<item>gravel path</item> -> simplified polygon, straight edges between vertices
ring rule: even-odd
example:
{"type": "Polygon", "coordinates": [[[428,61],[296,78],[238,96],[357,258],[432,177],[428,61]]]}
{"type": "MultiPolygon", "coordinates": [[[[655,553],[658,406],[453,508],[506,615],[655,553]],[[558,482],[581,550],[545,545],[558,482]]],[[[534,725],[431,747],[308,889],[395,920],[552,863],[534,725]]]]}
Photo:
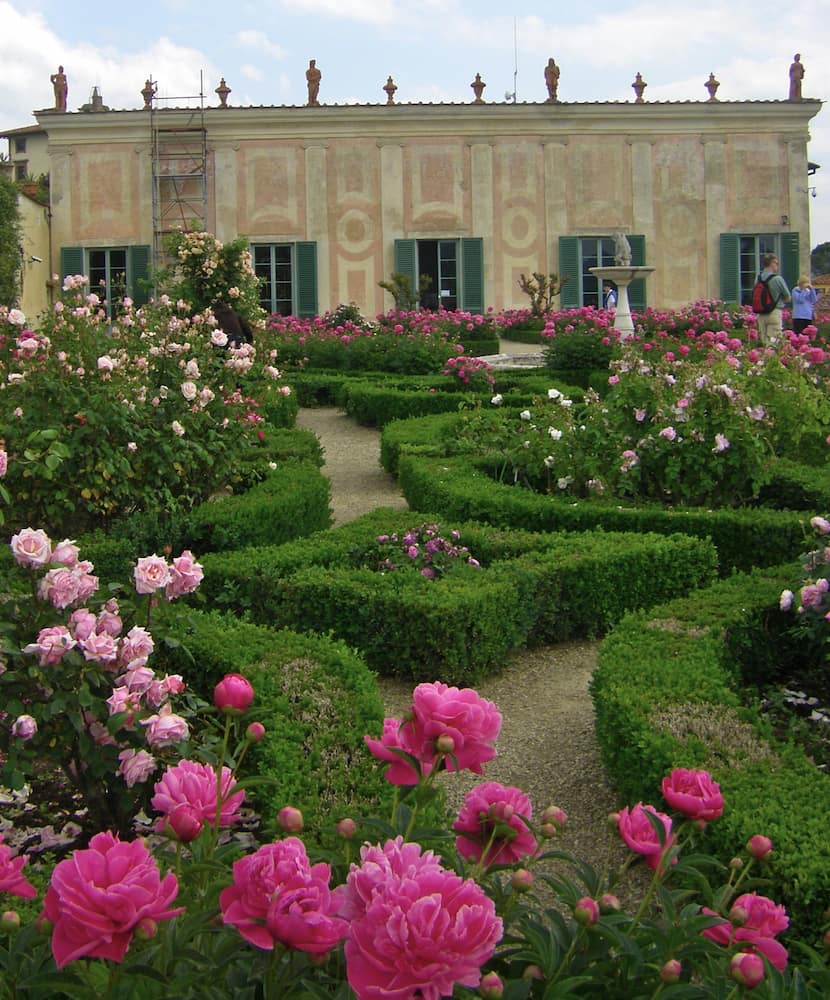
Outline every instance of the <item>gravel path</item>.
{"type": "MultiPolygon", "coordinates": [[[[573,642],[517,652],[508,660],[502,673],[475,686],[480,694],[496,703],[504,717],[498,757],[486,767],[485,779],[516,785],[530,794],[536,814],[552,803],[566,810],[570,821],[558,845],[599,867],[610,858],[618,862],[624,856],[615,836],[609,836],[606,818],[618,805],[604,773],[594,733],[593,711],[588,687],[596,662],[597,643],[573,642]]],[[[331,501],[335,525],[343,524],[379,506],[407,509],[395,479],[379,465],[380,437],[378,431],[360,426],[335,408],[301,409],[296,425],[316,432],[323,446],[325,457],[324,473],[331,481],[331,501]]],[[[378,678],[388,713],[396,716],[408,703],[412,686],[389,678],[378,678]]],[[[471,775],[447,776],[447,790],[452,802],[459,805],[467,789],[481,779],[471,775]]],[[[503,353],[530,352],[533,347],[501,343],[503,353]]]]}

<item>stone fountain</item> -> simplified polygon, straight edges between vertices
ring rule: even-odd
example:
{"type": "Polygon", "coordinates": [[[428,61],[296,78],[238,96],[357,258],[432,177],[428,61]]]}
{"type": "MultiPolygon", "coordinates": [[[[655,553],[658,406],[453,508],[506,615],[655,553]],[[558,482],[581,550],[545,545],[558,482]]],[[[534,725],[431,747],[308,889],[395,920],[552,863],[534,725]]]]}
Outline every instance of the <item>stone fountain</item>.
{"type": "Polygon", "coordinates": [[[617,303],[613,327],[619,331],[620,340],[633,335],[634,329],[628,295],[628,287],[632,281],[649,276],[655,270],[655,266],[632,265],[630,244],[623,233],[619,232],[615,234],[615,262],[614,266],[593,267],[588,270],[602,281],[607,280],[613,282],[617,289],[617,303]]]}

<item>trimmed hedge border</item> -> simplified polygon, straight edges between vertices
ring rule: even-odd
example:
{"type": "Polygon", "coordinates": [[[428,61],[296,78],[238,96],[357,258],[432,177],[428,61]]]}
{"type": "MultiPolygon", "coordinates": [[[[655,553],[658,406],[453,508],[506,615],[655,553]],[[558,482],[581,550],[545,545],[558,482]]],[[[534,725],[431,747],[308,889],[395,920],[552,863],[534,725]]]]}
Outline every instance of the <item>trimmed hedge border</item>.
{"type": "Polygon", "coordinates": [[[717,853],[734,854],[757,832],[771,837],[775,850],[765,876],[786,901],[794,927],[805,934],[818,935],[830,892],[830,854],[827,830],[830,776],[817,770],[798,748],[774,743],[753,709],[742,707],[740,687],[752,683],[759,666],[775,658],[783,617],[776,608],[783,582],[799,577],[799,566],[790,565],[726,579],[689,597],[625,617],[602,642],[592,688],[598,737],[609,776],[625,801],[652,800],[663,776],[674,767],[706,767],[720,783],[727,803],[723,817],[706,828],[706,841],[717,853]]]}
{"type": "Polygon", "coordinates": [[[585,533],[572,535],[502,531],[480,524],[460,524],[425,513],[379,510],[337,529],[280,546],[205,555],[202,593],[215,606],[229,605],[258,622],[333,635],[360,649],[368,664],[380,673],[403,676],[417,681],[438,679],[451,684],[469,684],[501,668],[510,650],[529,643],[546,643],[602,633],[628,610],[653,604],[715,579],[716,552],[707,541],[679,535],[585,533]],[[481,569],[460,565],[442,579],[431,581],[405,570],[383,573],[362,566],[363,553],[373,548],[378,533],[402,532],[435,521],[460,531],[461,541],[481,563],[481,569]]]}

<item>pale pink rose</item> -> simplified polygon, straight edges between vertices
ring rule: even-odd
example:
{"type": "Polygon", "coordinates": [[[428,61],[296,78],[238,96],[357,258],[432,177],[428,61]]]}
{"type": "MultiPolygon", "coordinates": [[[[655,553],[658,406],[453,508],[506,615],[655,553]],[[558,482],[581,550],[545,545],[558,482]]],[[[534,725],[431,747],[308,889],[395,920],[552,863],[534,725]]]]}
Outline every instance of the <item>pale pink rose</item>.
{"type": "MultiPolygon", "coordinates": [[[[672,832],[672,820],[666,815],[657,811],[654,807],[640,802],[630,808],[626,807],[620,811],[618,821],[618,832],[631,851],[642,855],[647,865],[654,871],[662,869],[665,857],[675,842],[675,836],[672,832]],[[662,846],[657,832],[647,817],[646,812],[660,820],[666,832],[662,846]]],[[[673,858],[673,863],[677,863],[677,858],[673,858]]]]}
{"type": "MultiPolygon", "coordinates": [[[[421,868],[416,867],[405,877],[390,875],[375,885],[370,896],[360,895],[366,907],[351,922],[345,952],[348,981],[358,1000],[379,997],[401,1000],[417,996],[425,1000],[435,1000],[452,995],[456,984],[475,989],[480,983],[482,966],[491,958],[502,935],[502,921],[496,916],[494,904],[473,880],[464,880],[452,872],[430,863],[421,868]]],[[[359,876],[353,866],[344,892],[349,897],[359,876]]]]}
{"type": "Polygon", "coordinates": [[[181,693],[186,688],[180,675],[166,675],[165,677],[154,679],[143,693],[145,702],[150,707],[157,708],[162,704],[173,694],[181,693]]]}
{"type": "Polygon", "coordinates": [[[16,718],[11,727],[11,735],[25,742],[32,739],[36,734],[38,730],[37,722],[31,715],[23,714],[16,718]]]}
{"type": "MultiPolygon", "coordinates": [[[[167,816],[180,804],[189,804],[207,825],[215,826],[217,817],[217,774],[212,766],[188,760],[183,760],[178,764],[167,768],[162,777],[155,785],[151,804],[154,810],[162,814],[155,827],[158,832],[163,832],[167,816]]],[[[230,769],[226,766],[222,768],[221,787],[222,802],[219,811],[219,827],[229,827],[239,820],[239,811],[245,799],[245,790],[233,791],[236,781],[230,769]]]]}
{"type": "Polygon", "coordinates": [[[708,822],[718,818],[723,814],[724,802],[719,786],[707,771],[676,768],[662,782],[662,793],[665,800],[671,808],[693,820],[708,822]]]}
{"type": "Polygon", "coordinates": [[[203,578],[203,567],[195,558],[190,550],[184,550],[179,557],[173,559],[170,569],[170,579],[165,589],[165,595],[168,601],[193,592],[197,589],[203,578]]]}
{"type": "Polygon", "coordinates": [[[152,668],[148,667],[145,661],[139,659],[132,662],[119,678],[119,681],[133,693],[138,694],[144,694],[150,687],[155,679],[155,674],[152,668]]]}
{"type": "Polygon", "coordinates": [[[97,367],[99,371],[105,374],[111,373],[115,367],[115,363],[112,358],[107,355],[102,355],[97,360],[97,367]]]}
{"type": "Polygon", "coordinates": [[[132,788],[135,784],[144,782],[151,776],[157,765],[156,759],[146,751],[140,750],[127,749],[118,754],[119,766],[116,773],[123,777],[128,787],[132,788]]]}
{"type": "Polygon", "coordinates": [[[122,961],[141,922],[157,923],[178,915],[184,910],[170,908],[179,890],[176,876],[170,873],[162,879],[156,863],[142,840],[123,842],[113,833],[96,833],[87,849],[74,851],[71,857],[58,863],[52,873],[51,883],[44,900],[45,915],[53,924],[51,947],[56,964],[60,969],[70,962],[85,957],[122,961]]]}
{"type": "Polygon", "coordinates": [[[81,644],[84,656],[87,661],[109,664],[115,663],[118,655],[118,644],[116,639],[106,633],[91,633],[81,644]]]}
{"type": "Polygon", "coordinates": [[[151,594],[170,583],[170,569],[165,559],[155,555],[139,558],[134,569],[135,588],[138,594],[151,594]]]}
{"type": "Polygon", "coordinates": [[[146,661],[153,652],[154,644],[152,637],[148,631],[140,626],[134,626],[123,639],[119,659],[122,664],[127,664],[136,659],[142,659],[146,661]]]}
{"type": "Polygon", "coordinates": [[[36,890],[21,873],[28,861],[27,856],[20,856],[12,858],[10,848],[2,843],[4,835],[0,834],[0,893],[6,893],[28,899],[35,899],[38,894],[36,890]]]}
{"type": "Polygon", "coordinates": [[[78,561],[72,570],[76,577],[78,595],[77,600],[80,602],[85,600],[97,591],[99,584],[99,578],[91,574],[93,567],[92,563],[85,561],[78,561]]]}
{"type": "Polygon", "coordinates": [[[34,568],[48,564],[51,557],[51,543],[45,532],[39,529],[25,528],[13,536],[10,543],[13,556],[19,565],[29,568],[34,568]]]}
{"type": "Polygon", "coordinates": [[[38,587],[38,595],[41,600],[48,600],[56,609],[63,609],[77,602],[79,598],[78,574],[74,570],[63,568],[57,568],[48,571],[41,580],[38,587]]]}
{"type": "Polygon", "coordinates": [[[224,331],[220,328],[216,328],[211,332],[210,339],[212,345],[218,347],[226,347],[228,343],[228,338],[224,331]]]}
{"type": "Polygon", "coordinates": [[[485,866],[496,864],[512,864],[534,856],[537,851],[536,837],[527,826],[532,817],[532,806],[529,796],[516,787],[505,786],[497,782],[485,782],[468,792],[452,829],[461,835],[454,841],[458,853],[467,860],[482,861],[485,866]]]}
{"type": "Polygon", "coordinates": [[[4,477],[6,475],[8,464],[8,457],[7,453],[4,449],[0,448],[0,477],[4,477]]]}
{"type": "Polygon", "coordinates": [[[123,626],[123,622],[119,615],[113,613],[104,608],[99,613],[96,625],[96,631],[107,634],[115,638],[119,636],[123,626]]]}
{"type": "Polygon", "coordinates": [[[96,630],[97,622],[97,617],[86,608],[82,608],[73,611],[69,619],[69,627],[72,634],[76,640],[81,641],[85,639],[96,630]]]}
{"type": "Polygon", "coordinates": [[[75,647],[76,643],[68,629],[64,626],[51,626],[41,630],[35,643],[28,644],[22,652],[38,655],[40,666],[57,664],[67,651],[75,647]]]}
{"type": "Polygon", "coordinates": [[[171,425],[171,429],[172,429],[175,435],[180,437],[185,434],[185,430],[182,424],[178,421],[174,420],[171,425]]]}
{"type": "Polygon", "coordinates": [[[174,713],[169,703],[162,706],[157,714],[153,715],[146,719],[141,720],[141,724],[147,727],[147,741],[154,748],[159,748],[174,745],[188,738],[189,732],[188,724],[184,719],[174,713]]]}
{"type": "Polygon", "coordinates": [[[10,324],[22,327],[26,324],[25,314],[19,309],[13,308],[9,311],[7,319],[10,324]]]}
{"type": "Polygon", "coordinates": [[[327,864],[310,865],[303,842],[295,837],[289,837],[279,842],[265,845],[254,853],[235,862],[233,866],[233,883],[220,893],[220,902],[224,923],[234,926],[245,939],[261,949],[273,950],[275,943],[316,955],[323,955],[336,945],[348,932],[348,924],[338,916],[339,898],[329,889],[330,869],[327,864]]]}
{"type": "Polygon", "coordinates": [[[76,565],[79,559],[79,548],[73,540],[65,539],[55,545],[51,554],[50,562],[58,564],[71,569],[76,565]]]}
{"type": "Polygon", "coordinates": [[[135,713],[141,711],[140,695],[136,692],[131,692],[128,687],[122,685],[114,688],[112,693],[106,701],[110,716],[125,713],[126,717],[123,724],[127,728],[132,728],[135,713]]]}
{"type": "Polygon", "coordinates": [[[192,401],[196,398],[198,391],[196,384],[193,382],[189,380],[182,382],[180,387],[182,395],[188,402],[192,401]]]}

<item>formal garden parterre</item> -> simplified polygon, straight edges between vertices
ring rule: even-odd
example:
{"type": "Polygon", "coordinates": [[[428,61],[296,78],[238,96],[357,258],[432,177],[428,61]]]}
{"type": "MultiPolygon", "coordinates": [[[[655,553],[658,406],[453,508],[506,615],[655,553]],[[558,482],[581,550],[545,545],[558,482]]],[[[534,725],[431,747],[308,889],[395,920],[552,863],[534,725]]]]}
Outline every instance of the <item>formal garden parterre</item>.
{"type": "Polygon", "coordinates": [[[828,409],[823,329],[762,349],[748,313],[703,302],[675,315],[644,313],[634,340],[620,344],[603,313],[547,314],[540,325],[545,370],[494,372],[477,360],[518,317],[394,313],[368,322],[348,308],[310,322],[256,316],[243,248],[202,241],[184,247],[184,276],[155,302],[111,315],[79,276],[67,282],[60,307],[35,325],[14,310],[2,310],[3,515],[12,544],[3,561],[2,781],[6,788],[0,856],[2,996],[463,997],[826,995],[830,982],[822,953],[830,880],[825,832],[828,775],[758,710],[770,687],[790,681],[826,687],[825,641],[828,409]],[[511,648],[605,634],[593,687],[599,741],[622,804],[610,831],[632,849],[621,872],[597,872],[555,850],[563,810],[485,779],[454,821],[443,809],[443,773],[467,768],[485,777],[500,727],[500,711],[467,686],[502,666],[511,648]],[[332,531],[318,442],[292,426],[298,403],[333,402],[383,433],[383,464],[398,475],[411,511],[379,511],[332,531]],[[74,844],[25,831],[25,797],[46,796],[58,776],[89,808],[74,844]],[[253,346],[223,345],[209,305],[221,290],[258,325],[253,346]],[[416,684],[409,712],[385,721],[373,671],[408,677],[416,684]],[[628,913],[614,891],[638,857],[651,873],[638,909],[628,913]]]}

